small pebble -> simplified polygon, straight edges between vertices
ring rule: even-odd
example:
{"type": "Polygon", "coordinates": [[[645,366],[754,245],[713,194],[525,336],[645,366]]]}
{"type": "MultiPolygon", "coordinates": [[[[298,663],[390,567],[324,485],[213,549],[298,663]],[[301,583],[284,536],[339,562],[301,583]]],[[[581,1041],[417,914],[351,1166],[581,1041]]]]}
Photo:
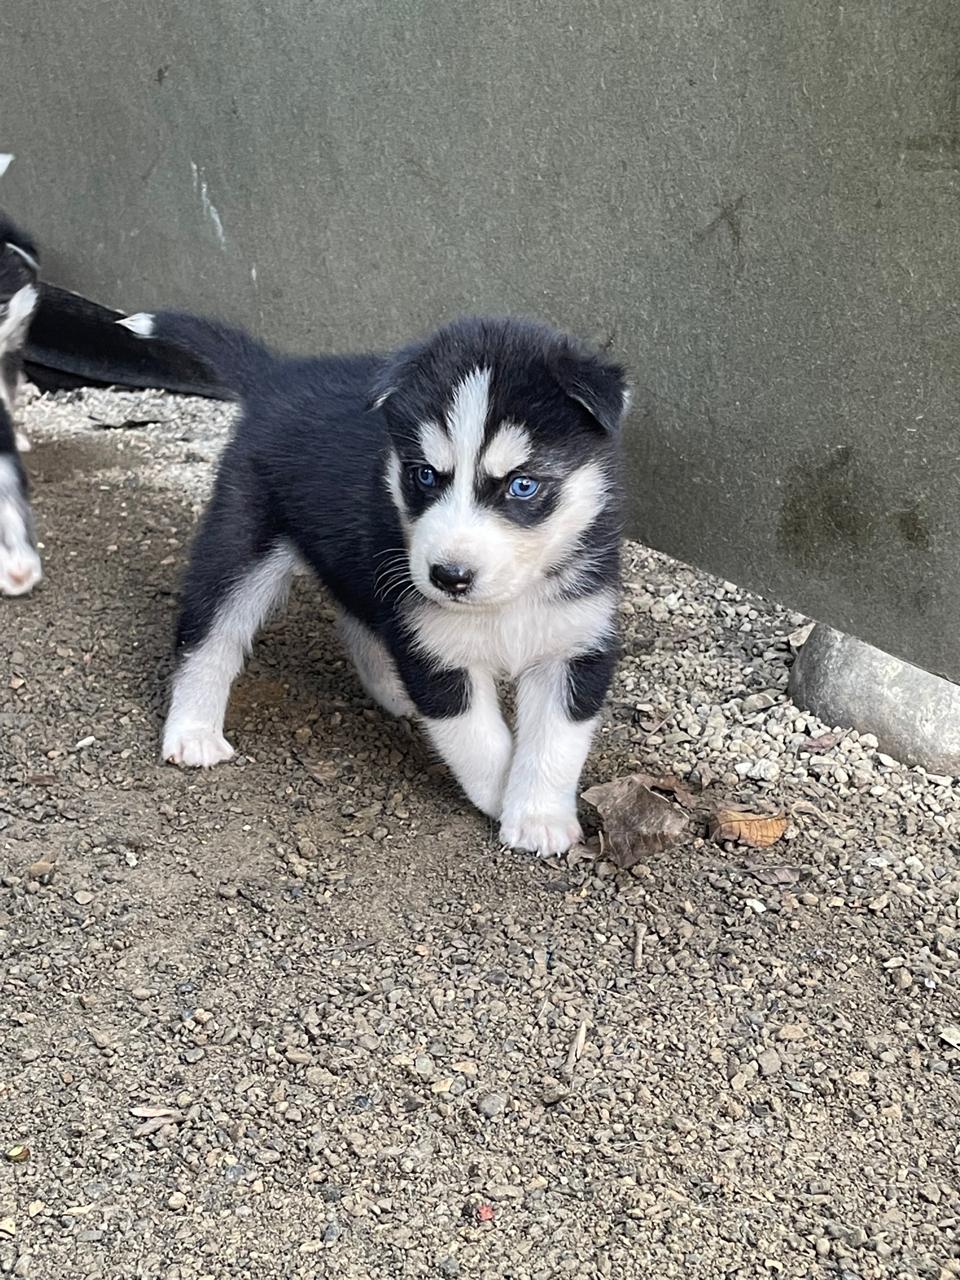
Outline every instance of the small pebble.
{"type": "Polygon", "coordinates": [[[771,1047],[766,1049],[758,1055],[757,1061],[761,1074],[765,1077],[769,1077],[775,1074],[781,1070],[781,1060],[779,1055],[776,1050],[771,1047]]]}

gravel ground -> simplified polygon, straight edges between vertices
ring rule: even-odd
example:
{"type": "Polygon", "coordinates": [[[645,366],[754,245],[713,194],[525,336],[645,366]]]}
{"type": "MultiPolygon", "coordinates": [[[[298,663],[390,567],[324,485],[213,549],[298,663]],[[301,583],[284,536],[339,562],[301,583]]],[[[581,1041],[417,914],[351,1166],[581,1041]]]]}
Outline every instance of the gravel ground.
{"type": "Polygon", "coordinates": [[[151,394],[78,393],[34,399],[25,408],[47,580],[31,599],[0,603],[0,1273],[45,1280],[93,1276],[169,1280],[441,1276],[499,1280],[695,1277],[960,1277],[959,797],[957,783],[899,767],[869,741],[799,714],[783,693],[801,617],[630,544],[623,616],[628,646],[584,786],[639,769],[674,772],[710,794],[789,812],[787,838],[765,851],[691,838],[628,873],[614,870],[592,846],[550,863],[503,851],[404,723],[390,723],[369,706],[337,649],[329,611],[307,579],[297,583],[289,614],[270,627],[234,697],[228,725],[239,759],[203,777],[158,765],[157,744],[177,584],[190,531],[230,414],[223,406],[151,394]]]}

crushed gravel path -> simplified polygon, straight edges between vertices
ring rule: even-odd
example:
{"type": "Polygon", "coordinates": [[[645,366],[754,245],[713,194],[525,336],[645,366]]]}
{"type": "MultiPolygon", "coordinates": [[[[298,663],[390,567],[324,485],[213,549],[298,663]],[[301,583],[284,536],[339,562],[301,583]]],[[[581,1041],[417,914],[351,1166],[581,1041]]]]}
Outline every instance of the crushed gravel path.
{"type": "Polygon", "coordinates": [[[329,611],[308,579],[297,582],[288,616],[272,623],[235,695],[228,722],[238,761],[201,777],[158,765],[157,744],[179,571],[231,412],[220,404],[162,396],[92,392],[31,399],[24,410],[47,579],[31,599],[0,602],[0,1274],[49,1280],[91,1276],[180,1280],[444,1277],[491,1280],[831,1277],[847,1280],[960,1277],[960,792],[955,781],[901,768],[868,740],[801,715],[785,697],[788,666],[806,620],[637,546],[626,548],[626,652],[584,786],[639,769],[675,773],[706,793],[789,813],[787,838],[763,851],[692,838],[624,874],[589,848],[547,863],[503,851],[404,723],[387,721],[368,704],[339,652],[329,611]]]}

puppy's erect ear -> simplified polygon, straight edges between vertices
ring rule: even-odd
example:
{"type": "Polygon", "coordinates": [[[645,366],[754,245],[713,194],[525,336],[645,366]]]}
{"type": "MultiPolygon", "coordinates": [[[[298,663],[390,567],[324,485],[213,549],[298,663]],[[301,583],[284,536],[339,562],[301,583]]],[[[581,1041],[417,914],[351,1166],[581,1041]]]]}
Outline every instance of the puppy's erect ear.
{"type": "Polygon", "coordinates": [[[630,395],[624,371],[620,366],[607,363],[595,355],[570,351],[560,355],[556,368],[557,379],[568,396],[583,406],[597,423],[608,433],[616,434],[629,407],[630,395]]]}

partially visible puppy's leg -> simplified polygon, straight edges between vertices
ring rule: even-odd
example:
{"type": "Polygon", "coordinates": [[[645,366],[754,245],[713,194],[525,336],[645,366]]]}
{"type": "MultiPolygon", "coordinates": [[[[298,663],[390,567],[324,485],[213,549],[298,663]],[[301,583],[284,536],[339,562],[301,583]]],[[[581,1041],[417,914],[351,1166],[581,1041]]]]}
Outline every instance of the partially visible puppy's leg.
{"type": "Polygon", "coordinates": [[[27,594],[42,578],[41,563],[36,547],[25,473],[17,453],[14,429],[6,404],[0,401],[0,594],[15,596],[27,594]]]}
{"type": "Polygon", "coordinates": [[[565,662],[551,662],[535,666],[520,676],[517,687],[517,745],[505,795],[500,836],[505,845],[546,856],[564,852],[583,837],[577,815],[577,787],[599,717],[599,710],[614,671],[615,653],[607,649],[565,662]]]}
{"type": "Polygon", "coordinates": [[[423,724],[428,737],[454,775],[469,800],[486,815],[496,819],[500,818],[504,792],[513,752],[513,738],[501,712],[495,681],[490,673],[481,669],[465,672],[440,673],[433,677],[436,683],[428,692],[409,689],[423,714],[423,724]],[[446,707],[441,707],[439,696],[445,684],[449,692],[446,707]]]}
{"type": "Polygon", "coordinates": [[[394,661],[383,642],[368,628],[346,612],[340,614],[337,625],[342,640],[353,662],[362,685],[368,695],[393,716],[413,716],[415,708],[398,675],[394,661]]]}
{"type": "MultiPolygon", "coordinates": [[[[3,336],[0,323],[0,401],[7,410],[12,418],[17,400],[23,384],[22,361],[22,351],[18,349],[2,350],[3,336]]],[[[14,433],[15,446],[20,453],[29,452],[31,448],[30,440],[21,428],[15,428],[14,433]]]]}
{"type": "Polygon", "coordinates": [[[296,564],[293,549],[284,541],[268,535],[259,525],[256,508],[242,484],[234,485],[235,477],[228,473],[221,481],[192,551],[177,638],[178,662],[173,679],[171,702],[163,734],[162,751],[163,759],[179,765],[209,767],[232,757],[235,751],[223,735],[223,724],[232,683],[241,670],[259,628],[284,599],[296,564]]]}
{"type": "Polygon", "coordinates": [[[22,373],[22,350],[38,298],[34,282],[36,263],[16,244],[5,240],[0,246],[0,593],[15,597],[29,592],[42,578],[40,559],[37,552],[25,473],[18,455],[18,449],[29,444],[14,430],[13,413],[22,373]]]}

